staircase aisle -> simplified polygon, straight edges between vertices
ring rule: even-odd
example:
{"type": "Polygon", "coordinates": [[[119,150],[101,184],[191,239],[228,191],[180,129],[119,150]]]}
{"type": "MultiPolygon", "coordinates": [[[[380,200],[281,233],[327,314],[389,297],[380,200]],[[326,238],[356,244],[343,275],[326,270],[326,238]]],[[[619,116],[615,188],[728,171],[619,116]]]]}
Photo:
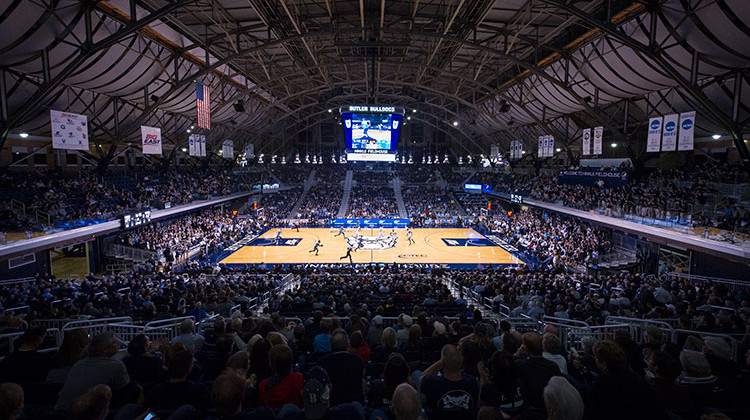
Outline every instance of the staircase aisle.
{"type": "Polygon", "coordinates": [[[393,187],[395,196],[397,203],[399,215],[400,218],[408,218],[408,212],[407,212],[403,198],[400,178],[398,176],[394,176],[392,180],[393,187]]]}
{"type": "Polygon", "coordinates": [[[315,184],[315,180],[316,170],[312,169],[309,175],[304,184],[303,188],[303,192],[301,193],[299,198],[290,212],[289,217],[296,217],[297,213],[298,213],[301,206],[304,202],[309,191],[315,184]]]}
{"type": "Polygon", "coordinates": [[[348,209],[351,193],[353,174],[352,170],[347,170],[343,188],[344,188],[341,205],[337,214],[337,218],[344,218],[346,215],[348,209]]]}

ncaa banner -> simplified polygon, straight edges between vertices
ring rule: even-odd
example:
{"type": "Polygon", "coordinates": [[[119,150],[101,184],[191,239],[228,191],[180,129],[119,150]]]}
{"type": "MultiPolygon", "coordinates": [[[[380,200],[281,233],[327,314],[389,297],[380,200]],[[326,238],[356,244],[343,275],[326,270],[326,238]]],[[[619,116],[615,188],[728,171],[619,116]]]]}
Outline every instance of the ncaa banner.
{"type": "Polygon", "coordinates": [[[227,140],[223,142],[222,149],[222,154],[223,158],[230,159],[234,159],[233,142],[232,140],[227,140]]]}
{"type": "Polygon", "coordinates": [[[597,155],[601,155],[602,153],[602,146],[603,128],[604,127],[600,126],[594,128],[594,135],[593,154],[597,155]]]}
{"type": "Polygon", "coordinates": [[[685,112],[680,114],[680,124],[678,142],[678,151],[686,151],[693,150],[694,146],[694,131],[696,111],[685,112]]]}
{"type": "Polygon", "coordinates": [[[154,127],[145,126],[141,126],[142,146],[142,154],[153,154],[162,155],[162,145],[161,132],[160,128],[154,127]]]}
{"type": "Polygon", "coordinates": [[[662,127],[662,117],[660,116],[658,117],[653,117],[649,119],[648,131],[647,144],[647,152],[659,152],[660,150],[661,137],[662,127]]]}
{"type": "Polygon", "coordinates": [[[543,150],[544,140],[544,136],[539,136],[538,141],[538,157],[543,157],[543,150]]]}
{"type": "Polygon", "coordinates": [[[582,155],[588,155],[590,154],[591,132],[591,128],[587,128],[583,130],[582,147],[582,155]]]}
{"type": "Polygon", "coordinates": [[[89,150],[88,128],[87,117],[83,115],[54,110],[50,110],[50,118],[53,149],[83,150],[89,150]]]}
{"type": "Polygon", "coordinates": [[[191,134],[189,137],[189,156],[197,156],[197,152],[198,148],[196,138],[196,136],[191,134]]]}
{"type": "Polygon", "coordinates": [[[678,128],[677,130],[678,118],[679,118],[678,114],[672,114],[664,117],[664,122],[662,136],[662,151],[675,151],[676,149],[677,136],[678,128]]]}
{"type": "Polygon", "coordinates": [[[542,157],[549,157],[549,137],[550,136],[546,135],[544,137],[544,146],[542,154],[542,157]]]}
{"type": "Polygon", "coordinates": [[[551,134],[549,137],[549,155],[550,157],[554,156],[555,150],[554,143],[555,141],[553,136],[551,134]]]}

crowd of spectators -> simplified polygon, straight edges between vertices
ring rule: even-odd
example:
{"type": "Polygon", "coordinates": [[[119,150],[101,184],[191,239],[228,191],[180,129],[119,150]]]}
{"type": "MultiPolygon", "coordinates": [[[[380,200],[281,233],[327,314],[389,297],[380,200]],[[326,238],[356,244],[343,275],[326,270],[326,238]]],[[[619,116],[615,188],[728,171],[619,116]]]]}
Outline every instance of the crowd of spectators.
{"type": "Polygon", "coordinates": [[[346,218],[389,218],[398,216],[398,208],[395,197],[393,188],[387,185],[383,186],[366,186],[362,185],[352,189],[346,218]]]}
{"type": "MultiPolygon", "coordinates": [[[[25,418],[104,418],[109,410],[115,418],[136,418],[149,410],[166,419],[304,419],[339,418],[423,419],[545,418],[596,419],[605,418],[692,419],[720,410],[729,418],[745,418],[748,412],[750,346],[750,295],[706,283],[696,286],[681,280],[667,282],[652,276],[625,273],[593,279],[552,270],[505,269],[448,270],[390,266],[384,267],[319,269],[295,267],[269,272],[261,270],[223,271],[198,282],[193,271],[188,278],[156,273],[86,279],[79,285],[69,283],[59,288],[47,278],[38,281],[53,298],[71,296],[71,308],[103,291],[91,308],[91,317],[130,314],[143,321],[188,314],[194,317],[181,322],[179,334],[168,340],[155,334],[131,336],[125,351],[112,332],[90,334],[84,329],[67,331],[58,353],[40,353],[46,334],[43,327],[26,327],[13,352],[0,363],[0,405],[11,414],[24,405],[25,418]],[[509,315],[538,319],[546,315],[601,324],[607,315],[676,320],[686,329],[697,330],[673,340],[656,326],[646,326],[640,345],[627,330],[613,330],[611,337],[591,335],[564,347],[565,332],[550,324],[538,329],[502,321],[488,321],[461,296],[453,297],[445,285],[448,278],[510,309],[509,315]],[[269,314],[258,317],[241,299],[271,289],[286,272],[298,277],[301,284],[272,300],[269,314]],[[722,337],[700,336],[701,332],[732,333],[740,340],[737,355],[722,337]],[[715,313],[702,307],[706,304],[732,305],[715,313]],[[244,309],[229,313],[235,303],[244,309]]],[[[33,316],[68,317],[76,313],[39,313],[35,311],[26,318],[33,326],[33,316]]]]}
{"type": "Polygon", "coordinates": [[[433,185],[419,185],[405,186],[402,190],[403,199],[412,225],[420,227],[455,225],[461,223],[459,212],[457,208],[457,204],[449,196],[445,190],[433,185]]]}
{"type": "Polygon", "coordinates": [[[159,207],[168,202],[173,206],[188,203],[194,200],[230,194],[240,188],[230,172],[222,170],[211,170],[187,173],[177,172],[169,172],[147,176],[131,180],[132,186],[119,187],[91,174],[67,177],[51,171],[40,171],[26,174],[14,173],[0,173],[0,181],[3,199],[3,208],[9,212],[8,203],[12,198],[26,205],[26,227],[41,230],[41,226],[30,220],[37,210],[48,214],[51,222],[67,222],[84,219],[111,219],[128,212],[159,207]]]}
{"type": "Polygon", "coordinates": [[[593,267],[598,264],[600,256],[609,253],[612,248],[610,240],[611,231],[579,220],[545,212],[535,209],[527,209],[526,211],[514,212],[509,216],[495,219],[489,223],[490,230],[504,238],[510,243],[520,249],[524,250],[536,258],[544,265],[565,269],[576,269],[580,267],[593,267]]]}
{"type": "Polygon", "coordinates": [[[261,225],[253,218],[229,214],[229,210],[217,209],[210,209],[194,214],[179,217],[171,220],[155,222],[151,224],[126,231],[118,235],[115,243],[137,248],[154,251],[156,260],[168,269],[174,261],[179,260],[191,249],[200,246],[202,255],[210,254],[221,251],[247,235],[260,231],[261,225]]]}
{"type": "Polygon", "coordinates": [[[316,185],[309,190],[295,217],[299,219],[306,219],[314,223],[323,220],[327,222],[328,219],[335,217],[338,212],[341,205],[341,201],[343,190],[342,186],[338,182],[330,183],[326,183],[322,181],[318,181],[316,185]]]}
{"type": "Polygon", "coordinates": [[[396,168],[396,173],[403,184],[417,184],[426,185],[434,184],[436,181],[435,169],[432,167],[424,165],[398,165],[396,168]]]}

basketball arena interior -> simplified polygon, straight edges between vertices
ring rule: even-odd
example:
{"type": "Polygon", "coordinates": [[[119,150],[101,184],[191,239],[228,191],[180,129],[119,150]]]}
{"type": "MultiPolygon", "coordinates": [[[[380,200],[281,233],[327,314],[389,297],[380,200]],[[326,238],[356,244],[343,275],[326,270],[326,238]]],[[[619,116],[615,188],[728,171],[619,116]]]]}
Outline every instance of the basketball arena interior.
{"type": "Polygon", "coordinates": [[[0,313],[0,419],[133,420],[358,419],[365,420],[618,419],[721,420],[750,417],[750,1],[735,0],[0,0],[0,313]]]}

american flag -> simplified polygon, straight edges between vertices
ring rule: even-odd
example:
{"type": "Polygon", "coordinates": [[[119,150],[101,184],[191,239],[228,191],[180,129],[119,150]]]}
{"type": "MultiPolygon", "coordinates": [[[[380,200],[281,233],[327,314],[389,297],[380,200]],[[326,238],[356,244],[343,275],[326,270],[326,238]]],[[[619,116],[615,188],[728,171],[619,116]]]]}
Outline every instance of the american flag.
{"type": "Polygon", "coordinates": [[[196,94],[197,116],[197,126],[206,129],[210,129],[210,101],[209,88],[201,83],[196,81],[196,94]]]}

